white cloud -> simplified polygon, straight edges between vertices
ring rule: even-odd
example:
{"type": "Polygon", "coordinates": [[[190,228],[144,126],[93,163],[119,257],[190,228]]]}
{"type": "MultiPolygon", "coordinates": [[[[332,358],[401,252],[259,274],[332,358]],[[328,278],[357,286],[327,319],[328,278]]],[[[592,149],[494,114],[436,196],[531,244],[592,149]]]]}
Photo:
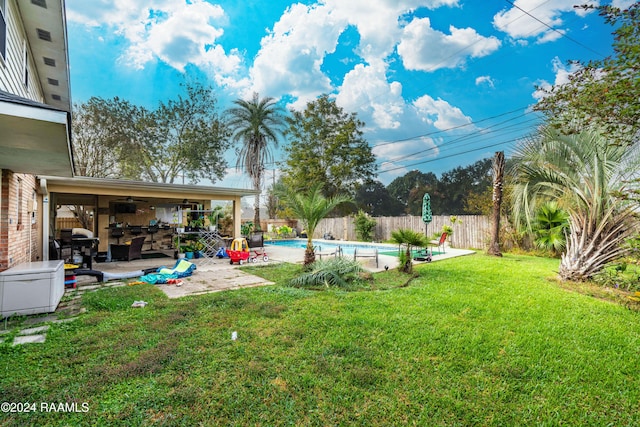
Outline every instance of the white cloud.
{"type": "Polygon", "coordinates": [[[615,7],[622,9],[628,9],[630,6],[636,2],[636,0],[613,0],[612,2],[612,6],[615,7]]]}
{"type": "Polygon", "coordinates": [[[69,21],[91,26],[105,26],[127,39],[128,46],[119,60],[139,70],[155,60],[160,60],[181,71],[188,64],[194,64],[213,71],[222,79],[238,70],[243,60],[237,50],[227,53],[221,45],[215,42],[223,35],[223,27],[227,19],[222,8],[202,0],[149,0],[144,2],[125,0],[81,2],[77,1],[68,1],[67,17],[69,21]]]}
{"type": "Polygon", "coordinates": [[[495,87],[493,79],[489,76],[480,76],[475,79],[475,84],[478,86],[485,84],[492,88],[494,88],[495,87]]]}
{"type": "MultiPolygon", "coordinates": [[[[349,27],[355,28],[360,38],[359,44],[354,51],[365,63],[370,65],[386,60],[398,43],[402,30],[400,26],[402,16],[420,7],[433,8],[444,6],[456,6],[459,0],[349,0],[326,0],[308,7],[298,3],[288,8],[261,43],[261,48],[250,71],[253,86],[247,89],[247,93],[268,91],[275,96],[286,94],[293,95],[298,101],[291,106],[297,108],[303,107],[305,103],[320,94],[335,90],[331,82],[323,73],[321,67],[327,55],[335,51],[340,35],[349,27]]],[[[372,72],[356,65],[347,77],[354,80],[364,72],[372,72]]],[[[351,86],[345,77],[341,90],[350,90],[351,86]]],[[[382,124],[386,119],[380,116],[381,110],[374,105],[378,112],[378,119],[382,124]]],[[[389,87],[393,83],[384,83],[389,87]]],[[[351,94],[342,99],[355,95],[351,94]]]]}
{"type": "MultiPolygon", "coordinates": [[[[564,23],[562,15],[566,13],[574,13],[580,16],[584,16],[592,11],[573,7],[577,3],[573,0],[517,0],[513,3],[518,7],[503,10],[494,15],[493,24],[495,28],[506,33],[511,37],[516,39],[529,38],[537,38],[538,43],[550,42],[562,36],[552,29],[547,26],[560,30],[566,30],[561,28],[564,23]]],[[[598,0],[585,0],[578,3],[597,6],[598,0]]]]}
{"type": "Polygon", "coordinates": [[[386,77],[387,65],[382,61],[377,61],[370,65],[357,64],[345,77],[336,100],[337,104],[348,111],[358,111],[361,118],[367,123],[383,129],[396,129],[401,125],[400,116],[404,113],[405,103],[402,97],[402,85],[398,82],[388,82],[386,77]]]}
{"type": "Polygon", "coordinates": [[[548,42],[552,42],[562,37],[566,34],[566,30],[558,30],[556,31],[548,31],[542,34],[536,41],[537,44],[543,44],[548,42]]]}
{"type": "MultiPolygon", "coordinates": [[[[552,65],[555,76],[555,80],[552,84],[545,80],[539,80],[535,85],[545,90],[549,90],[554,86],[559,86],[569,82],[569,76],[580,69],[580,65],[575,63],[567,65],[563,64],[561,60],[556,56],[552,61],[552,65]]],[[[535,99],[539,100],[545,97],[547,95],[541,90],[535,90],[532,95],[535,99]]]]}
{"type": "Polygon", "coordinates": [[[397,49],[405,67],[410,70],[433,71],[442,68],[453,68],[463,65],[467,57],[480,57],[488,55],[498,49],[502,43],[495,37],[485,37],[480,35],[472,28],[459,29],[453,26],[449,26],[450,36],[439,31],[432,29],[428,18],[415,19],[404,28],[401,40],[397,49]]]}
{"type": "Polygon", "coordinates": [[[431,125],[440,130],[448,130],[460,126],[469,124],[473,121],[469,117],[464,115],[462,111],[457,107],[452,106],[447,102],[439,98],[436,100],[428,95],[424,95],[413,102],[413,104],[418,114],[424,122],[431,125]]]}
{"type": "Polygon", "coordinates": [[[254,61],[250,74],[253,85],[247,92],[269,93],[279,96],[283,94],[290,94],[297,98],[299,103],[296,107],[304,106],[306,102],[323,92],[330,92],[332,89],[330,81],[321,70],[322,61],[326,54],[334,51],[340,34],[347,24],[332,17],[326,6],[307,7],[301,4],[295,4],[285,12],[268,35],[261,40],[261,48],[254,61]]]}

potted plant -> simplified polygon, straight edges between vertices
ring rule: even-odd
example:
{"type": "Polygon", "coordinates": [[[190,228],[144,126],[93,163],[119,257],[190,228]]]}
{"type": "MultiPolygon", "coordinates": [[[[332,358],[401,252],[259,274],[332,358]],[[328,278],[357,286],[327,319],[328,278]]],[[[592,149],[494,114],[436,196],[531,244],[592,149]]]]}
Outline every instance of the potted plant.
{"type": "Polygon", "coordinates": [[[217,227],[218,219],[222,217],[222,207],[220,206],[216,206],[218,207],[213,208],[211,212],[207,215],[207,218],[209,222],[209,230],[212,231],[217,231],[217,227]]]}
{"type": "Polygon", "coordinates": [[[253,232],[254,225],[252,221],[248,221],[242,224],[241,225],[241,235],[245,237],[248,237],[251,232],[252,230],[253,232]]]}
{"type": "Polygon", "coordinates": [[[203,258],[204,256],[203,249],[204,251],[205,245],[200,241],[195,241],[192,246],[195,258],[203,258]]]}
{"type": "Polygon", "coordinates": [[[193,248],[190,244],[180,245],[180,252],[184,254],[186,259],[193,259],[194,257],[194,252],[193,248]]]}

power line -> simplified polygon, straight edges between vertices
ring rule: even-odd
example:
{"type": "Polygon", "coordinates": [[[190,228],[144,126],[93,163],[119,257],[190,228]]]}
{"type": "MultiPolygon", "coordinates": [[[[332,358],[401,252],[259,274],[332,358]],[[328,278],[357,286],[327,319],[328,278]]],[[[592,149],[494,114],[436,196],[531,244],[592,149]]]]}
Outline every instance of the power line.
{"type": "Polygon", "coordinates": [[[571,41],[576,44],[582,47],[603,58],[607,57],[606,56],[594,50],[588,46],[576,40],[569,36],[564,32],[554,28],[545,22],[541,20],[529,12],[523,9],[510,0],[504,0],[511,5],[542,24],[546,27],[571,41]]]}
{"type": "Polygon", "coordinates": [[[387,173],[396,170],[411,167],[444,159],[470,153],[505,144],[516,141],[510,138],[509,140],[487,145],[458,153],[454,153],[449,155],[439,157],[435,159],[431,159],[408,165],[404,166],[400,166],[380,171],[377,173],[387,173]]]}
{"type": "Polygon", "coordinates": [[[519,107],[519,108],[479,120],[448,128],[430,132],[416,136],[401,139],[379,143],[373,144],[370,146],[373,148],[400,142],[404,142],[438,134],[448,132],[481,123],[510,114],[521,111],[528,107],[527,106],[523,107],[519,107]]]}
{"type": "MultiPolygon", "coordinates": [[[[493,145],[488,146],[484,146],[477,149],[468,150],[463,152],[453,153],[449,155],[440,156],[424,161],[425,162],[436,161],[441,159],[453,157],[460,155],[466,154],[470,152],[477,151],[493,145]]],[[[479,143],[481,141],[472,141],[465,144],[463,144],[457,147],[447,147],[437,154],[440,154],[444,151],[448,151],[456,149],[479,143]]],[[[388,171],[410,166],[399,166],[396,168],[380,171],[381,174],[388,171]]],[[[509,142],[515,141],[517,139],[510,139],[506,141],[499,144],[505,144],[509,142]]],[[[382,163],[398,163],[395,161],[388,161],[382,163]]],[[[512,133],[514,131],[518,131],[521,129],[516,129],[508,133],[512,133]]],[[[433,150],[440,147],[433,147],[429,150],[433,150]]],[[[420,162],[415,164],[421,164],[420,162]]]]}
{"type": "MultiPolygon", "coordinates": [[[[519,119],[526,116],[521,114],[521,116],[509,119],[491,126],[480,131],[470,134],[460,136],[445,142],[443,144],[401,156],[394,159],[388,160],[385,162],[397,162],[404,159],[412,157],[419,154],[455,144],[455,143],[475,138],[482,138],[493,133],[502,132],[515,126],[521,126],[527,123],[537,122],[538,118],[529,119],[523,122],[515,123],[505,127],[489,130],[513,120],[519,119]]],[[[530,127],[528,126],[516,129],[511,129],[510,132],[524,130],[530,127]]],[[[464,145],[468,145],[476,141],[473,141],[464,145]]],[[[378,164],[384,163],[382,160],[378,164]]]]}

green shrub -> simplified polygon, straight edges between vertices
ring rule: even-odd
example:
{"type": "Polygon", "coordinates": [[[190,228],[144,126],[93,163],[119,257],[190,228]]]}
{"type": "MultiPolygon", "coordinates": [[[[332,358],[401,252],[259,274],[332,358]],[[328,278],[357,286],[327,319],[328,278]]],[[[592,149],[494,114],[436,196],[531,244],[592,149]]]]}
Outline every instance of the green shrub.
{"type": "Polygon", "coordinates": [[[372,241],[373,235],[377,222],[373,219],[366,213],[362,210],[359,210],[355,216],[354,221],[356,236],[359,241],[365,241],[369,242],[372,241]]]}

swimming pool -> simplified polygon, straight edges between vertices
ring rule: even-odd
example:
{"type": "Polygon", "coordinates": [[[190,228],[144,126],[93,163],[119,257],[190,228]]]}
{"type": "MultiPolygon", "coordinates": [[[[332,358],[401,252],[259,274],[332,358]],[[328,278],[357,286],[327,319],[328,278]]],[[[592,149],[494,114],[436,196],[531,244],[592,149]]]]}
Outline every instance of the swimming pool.
{"type": "MultiPolygon", "coordinates": [[[[343,253],[348,255],[352,255],[356,248],[370,251],[377,248],[379,253],[391,253],[395,255],[398,250],[398,246],[391,244],[357,243],[359,242],[338,241],[318,240],[313,239],[313,244],[317,252],[332,252],[339,247],[341,248],[343,253]]],[[[264,241],[265,245],[269,245],[294,248],[306,248],[307,243],[306,239],[296,239],[294,240],[274,240],[264,241]]]]}

